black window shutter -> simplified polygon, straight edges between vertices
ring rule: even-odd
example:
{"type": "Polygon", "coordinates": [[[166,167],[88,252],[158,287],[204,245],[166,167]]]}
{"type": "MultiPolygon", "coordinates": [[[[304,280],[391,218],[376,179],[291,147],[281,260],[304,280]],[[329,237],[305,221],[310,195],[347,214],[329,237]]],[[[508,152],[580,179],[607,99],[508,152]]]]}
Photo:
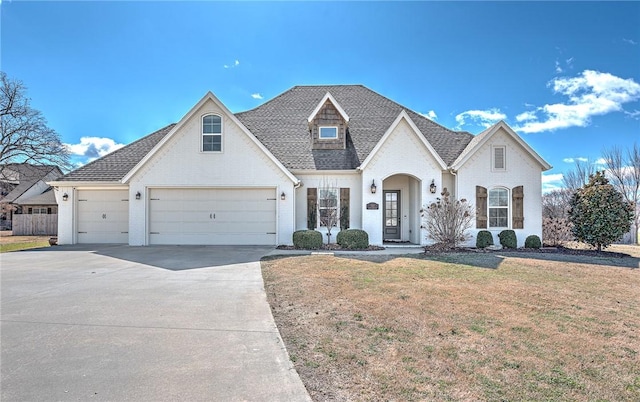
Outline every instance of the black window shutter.
{"type": "Polygon", "coordinates": [[[349,207],[350,201],[350,188],[340,188],[340,229],[343,230],[349,229],[350,223],[350,211],[349,207]]]}
{"type": "Polygon", "coordinates": [[[307,188],[307,228],[310,230],[314,230],[317,225],[317,188],[307,188]]]}
{"type": "Polygon", "coordinates": [[[487,229],[487,189],[481,186],[476,186],[476,228],[487,229]]]}

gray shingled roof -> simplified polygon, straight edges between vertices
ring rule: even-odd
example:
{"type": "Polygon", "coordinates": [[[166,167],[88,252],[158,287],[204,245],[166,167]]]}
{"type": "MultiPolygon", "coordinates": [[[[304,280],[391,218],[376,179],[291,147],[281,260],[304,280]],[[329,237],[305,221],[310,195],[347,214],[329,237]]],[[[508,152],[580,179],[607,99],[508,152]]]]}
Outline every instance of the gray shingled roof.
{"type": "Polygon", "coordinates": [[[0,197],[3,202],[10,203],[16,200],[39,181],[42,180],[53,171],[57,171],[58,176],[63,175],[58,166],[49,165],[34,165],[25,163],[17,164],[0,165],[0,180],[13,183],[13,185],[7,186],[12,188],[10,192],[4,197],[0,197]]]}
{"type": "Polygon", "coordinates": [[[175,125],[175,123],[167,126],[136,141],[105,156],[95,160],[71,172],[59,179],[61,181],[95,181],[118,182],[146,156],[169,132],[175,125]]]}
{"type": "Polygon", "coordinates": [[[289,169],[355,169],[364,161],[402,110],[405,110],[429,142],[447,165],[451,164],[462,152],[474,136],[470,133],[452,131],[393,101],[361,85],[332,85],[328,86],[296,86],[253,110],[235,114],[237,118],[289,169]],[[349,116],[349,135],[346,151],[327,150],[312,150],[307,119],[328,91],[349,116]]]}
{"type": "Polygon", "coordinates": [[[53,189],[50,187],[41,194],[31,197],[25,200],[20,201],[19,204],[24,206],[27,205],[57,205],[57,203],[53,189]]]}
{"type": "MultiPolygon", "coordinates": [[[[286,168],[294,170],[332,170],[355,169],[364,161],[402,110],[405,110],[429,142],[447,165],[451,165],[474,137],[471,133],[452,131],[393,101],[361,85],[331,85],[327,86],[296,86],[258,107],[235,115],[265,146],[286,168]],[[328,91],[350,117],[346,150],[312,150],[307,119],[328,91]]],[[[176,124],[172,124],[118,150],[65,175],[59,181],[91,181],[118,182],[146,156],[168,133],[176,124]]]]}

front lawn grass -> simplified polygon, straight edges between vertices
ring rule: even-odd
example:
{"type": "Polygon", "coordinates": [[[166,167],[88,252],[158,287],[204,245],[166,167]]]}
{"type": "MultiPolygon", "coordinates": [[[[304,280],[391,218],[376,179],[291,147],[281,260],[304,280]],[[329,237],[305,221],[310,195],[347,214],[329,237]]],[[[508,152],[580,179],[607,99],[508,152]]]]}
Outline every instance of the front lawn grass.
{"type": "Polygon", "coordinates": [[[624,266],[637,266],[640,254],[623,261],[593,258],[560,259],[530,258],[525,254],[511,253],[450,254],[430,259],[406,257],[364,258],[343,258],[328,256],[302,256],[262,261],[264,281],[272,311],[291,358],[314,401],[353,400],[574,400],[640,401],[640,270],[624,266]]]}
{"type": "Polygon", "coordinates": [[[50,246],[48,239],[48,237],[38,236],[2,236],[0,239],[0,253],[24,250],[36,248],[46,247],[50,246]]]}

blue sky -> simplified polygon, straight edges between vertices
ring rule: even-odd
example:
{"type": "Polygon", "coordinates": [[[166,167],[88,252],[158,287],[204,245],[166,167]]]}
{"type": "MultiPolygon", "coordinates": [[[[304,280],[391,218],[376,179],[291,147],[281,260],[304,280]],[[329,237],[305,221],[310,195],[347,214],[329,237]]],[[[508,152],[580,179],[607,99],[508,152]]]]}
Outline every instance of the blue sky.
{"type": "Polygon", "coordinates": [[[553,168],[542,176],[545,190],[559,186],[562,175],[576,158],[598,159],[604,146],[628,147],[640,139],[640,2],[232,2],[34,2],[2,0],[1,5],[1,67],[10,77],[24,82],[32,102],[75,153],[74,160],[80,164],[180,119],[210,89],[233,113],[253,108],[296,85],[321,84],[362,84],[450,128],[479,133],[488,125],[504,118],[553,168]]]}

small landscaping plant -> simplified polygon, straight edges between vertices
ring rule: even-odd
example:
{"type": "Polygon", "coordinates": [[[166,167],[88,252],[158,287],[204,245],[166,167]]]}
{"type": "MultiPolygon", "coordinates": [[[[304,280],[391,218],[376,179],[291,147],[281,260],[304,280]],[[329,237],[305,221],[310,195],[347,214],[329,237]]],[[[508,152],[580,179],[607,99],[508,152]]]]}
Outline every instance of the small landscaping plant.
{"type": "Polygon", "coordinates": [[[489,246],[494,245],[492,233],[486,230],[482,230],[478,232],[476,240],[476,248],[485,248],[489,246]]]}
{"type": "Polygon", "coordinates": [[[369,243],[368,234],[364,230],[356,229],[346,229],[348,230],[343,230],[338,233],[336,239],[337,243],[343,248],[348,249],[365,249],[369,247],[369,243]]]}
{"type": "Polygon", "coordinates": [[[526,238],[525,243],[525,248],[530,248],[537,249],[541,248],[542,243],[541,242],[540,238],[536,235],[530,235],[526,238]]]}
{"type": "Polygon", "coordinates": [[[498,236],[500,240],[500,244],[505,248],[510,248],[514,249],[517,248],[517,238],[515,232],[512,230],[504,230],[500,232],[498,236]]]}
{"type": "Polygon", "coordinates": [[[301,230],[293,232],[293,243],[296,248],[307,249],[318,249],[322,247],[323,241],[322,233],[318,231],[312,230],[301,230]]]}

